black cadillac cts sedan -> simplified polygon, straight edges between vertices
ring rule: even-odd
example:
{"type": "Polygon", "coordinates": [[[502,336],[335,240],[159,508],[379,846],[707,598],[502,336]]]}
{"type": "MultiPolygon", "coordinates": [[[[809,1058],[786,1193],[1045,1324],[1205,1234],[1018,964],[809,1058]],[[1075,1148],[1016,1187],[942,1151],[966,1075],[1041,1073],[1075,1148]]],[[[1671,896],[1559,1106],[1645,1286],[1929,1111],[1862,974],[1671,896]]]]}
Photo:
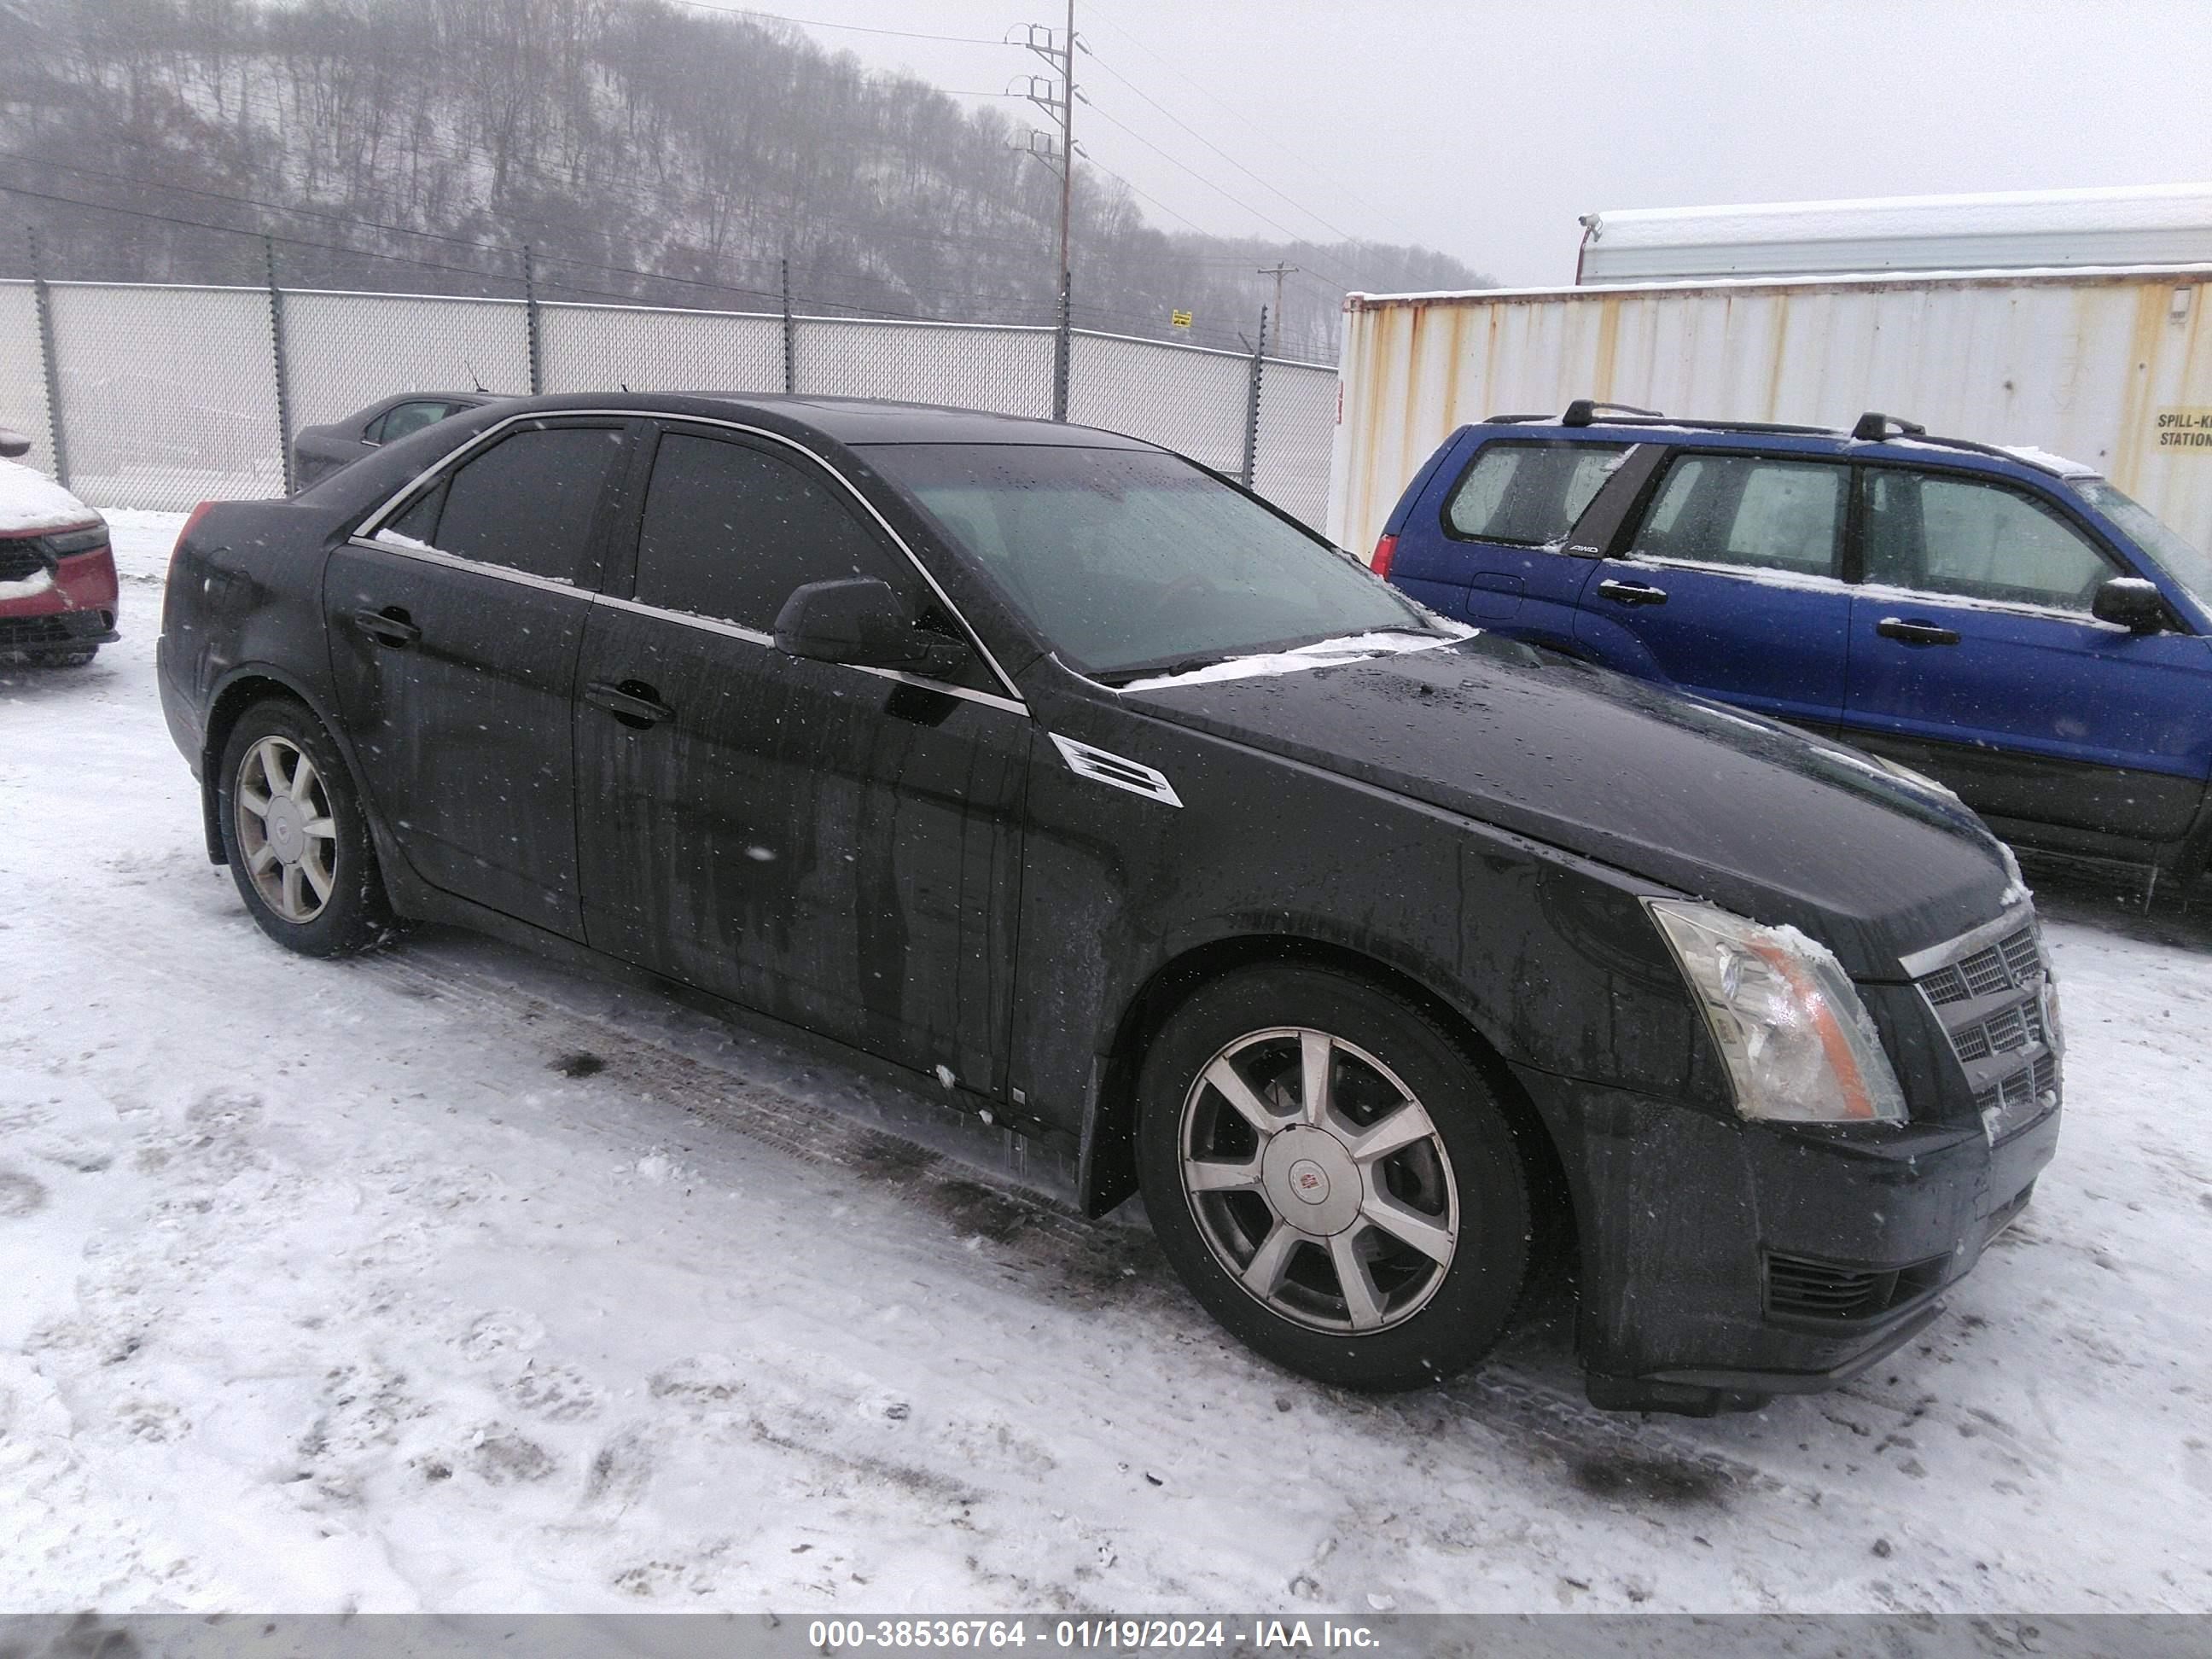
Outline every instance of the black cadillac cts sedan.
{"type": "Polygon", "coordinates": [[[290,500],[212,505],[186,526],[171,568],[159,662],[167,720],[202,783],[208,848],[270,936],[310,955],[362,950],[412,917],[600,952],[930,1076],[965,1108],[1078,1152],[1083,1202],[1099,1213],[1138,1192],[1171,1261],[1213,1316],[1267,1357],[1333,1384],[1395,1389],[1451,1375],[1491,1348],[1547,1259],[1572,1271],[1589,1395],[1601,1406],[1710,1413],[1833,1384],[1905,1342],[2025,1201],[2058,1132],[2060,1032],[2035,919],[2001,848],[1952,798],[1843,749],[1437,620],[1251,495],[1157,447],[1074,427],[865,401],[627,394],[500,403],[398,441],[290,500]]]}

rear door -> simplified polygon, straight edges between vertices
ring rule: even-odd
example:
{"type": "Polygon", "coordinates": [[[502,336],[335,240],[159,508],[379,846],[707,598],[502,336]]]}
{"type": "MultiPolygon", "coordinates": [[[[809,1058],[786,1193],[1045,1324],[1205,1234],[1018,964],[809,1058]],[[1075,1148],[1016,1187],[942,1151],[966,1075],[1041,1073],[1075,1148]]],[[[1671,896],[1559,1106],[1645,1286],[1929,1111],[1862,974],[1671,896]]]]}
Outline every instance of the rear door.
{"type": "Polygon", "coordinates": [[[1572,637],[1574,609],[1593,563],[1566,550],[1573,526],[1633,446],[1627,443],[1493,437],[1481,443],[1447,484],[1437,507],[1417,504],[1399,538],[1390,579],[1410,595],[1452,617],[1541,642],[1564,644],[1572,637]]]}
{"type": "Polygon", "coordinates": [[[1850,737],[1938,776],[1985,817],[2144,841],[2172,841],[2191,827],[2212,762],[2212,641],[2181,633],[2140,635],[2090,615],[2095,588],[2110,577],[2136,574],[2114,550],[2056,503],[1997,478],[1903,467],[1867,466],[1862,479],[1865,584],[1854,597],[1846,725],[1850,737]]]}
{"type": "Polygon", "coordinates": [[[627,447],[623,422],[549,419],[492,441],[432,483],[371,539],[342,545],[327,565],[323,599],[338,703],[369,790],[414,872],[433,885],[560,934],[580,937],[569,706],[575,659],[599,573],[605,517],[627,447]]]}
{"type": "Polygon", "coordinates": [[[1838,461],[1747,453],[1685,452],[1672,457],[1618,552],[1596,562],[1576,620],[1576,635],[1586,651],[1610,665],[1792,721],[1822,726],[1839,720],[1844,699],[1850,590],[1843,579],[1850,469],[1838,461]]]}
{"type": "Polygon", "coordinates": [[[949,683],[787,657],[772,642],[775,616],[801,583],[860,575],[887,580],[924,621],[960,633],[918,569],[838,480],[805,454],[768,437],[672,423],[660,431],[635,524],[635,571],[593,608],[580,665],[575,715],[586,937],[595,947],[921,1070],[942,1066],[965,1088],[996,1093],[1007,1045],[1030,719],[976,658],[949,683]]]}

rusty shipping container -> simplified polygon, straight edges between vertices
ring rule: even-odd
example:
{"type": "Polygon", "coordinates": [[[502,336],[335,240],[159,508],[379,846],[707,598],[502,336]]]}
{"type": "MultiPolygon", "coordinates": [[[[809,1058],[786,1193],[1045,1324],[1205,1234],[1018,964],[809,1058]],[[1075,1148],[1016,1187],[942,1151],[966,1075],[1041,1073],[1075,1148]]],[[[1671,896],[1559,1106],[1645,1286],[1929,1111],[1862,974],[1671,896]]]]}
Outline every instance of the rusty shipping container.
{"type": "Polygon", "coordinates": [[[1690,417],[1821,423],[1847,428],[1868,409],[1918,421],[1935,432],[1996,443],[2033,445],[2094,466],[2200,546],[2212,547],[2212,452],[2196,421],[2212,413],[2212,264],[1661,283],[1348,298],[1332,462],[1328,532],[1340,545],[1365,554],[1412,474],[1452,430],[1495,414],[1555,414],[1578,396],[1625,403],[1690,417]]]}

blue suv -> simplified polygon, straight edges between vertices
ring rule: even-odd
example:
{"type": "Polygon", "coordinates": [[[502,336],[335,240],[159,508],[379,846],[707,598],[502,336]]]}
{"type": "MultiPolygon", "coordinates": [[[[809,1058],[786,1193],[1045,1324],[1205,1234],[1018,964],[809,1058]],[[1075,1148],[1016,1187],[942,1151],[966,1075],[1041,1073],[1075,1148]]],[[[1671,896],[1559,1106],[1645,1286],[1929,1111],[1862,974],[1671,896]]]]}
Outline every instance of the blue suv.
{"type": "Polygon", "coordinates": [[[1560,417],[1502,416],[1456,431],[1420,470],[1391,514],[1372,558],[1377,574],[1440,612],[1592,662],[1834,736],[1946,783],[2007,840],[2044,850],[2148,865],[2187,888],[2212,854],[2212,560],[2091,470],[2042,453],[1929,436],[1920,426],[1869,413],[1852,429],[1667,419],[1651,412],[1577,400],[1560,417]]]}

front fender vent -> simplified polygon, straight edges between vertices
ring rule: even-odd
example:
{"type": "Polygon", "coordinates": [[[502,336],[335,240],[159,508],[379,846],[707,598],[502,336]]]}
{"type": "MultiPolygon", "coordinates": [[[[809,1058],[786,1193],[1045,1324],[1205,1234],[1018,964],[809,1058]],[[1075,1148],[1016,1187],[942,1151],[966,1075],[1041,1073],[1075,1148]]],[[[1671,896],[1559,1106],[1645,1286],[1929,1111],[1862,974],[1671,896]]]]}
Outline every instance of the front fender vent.
{"type": "Polygon", "coordinates": [[[1071,769],[1079,775],[1179,808],[1182,805],[1177,793],[1163,773],[1103,750],[1054,733],[1051,739],[1071,769]]]}

